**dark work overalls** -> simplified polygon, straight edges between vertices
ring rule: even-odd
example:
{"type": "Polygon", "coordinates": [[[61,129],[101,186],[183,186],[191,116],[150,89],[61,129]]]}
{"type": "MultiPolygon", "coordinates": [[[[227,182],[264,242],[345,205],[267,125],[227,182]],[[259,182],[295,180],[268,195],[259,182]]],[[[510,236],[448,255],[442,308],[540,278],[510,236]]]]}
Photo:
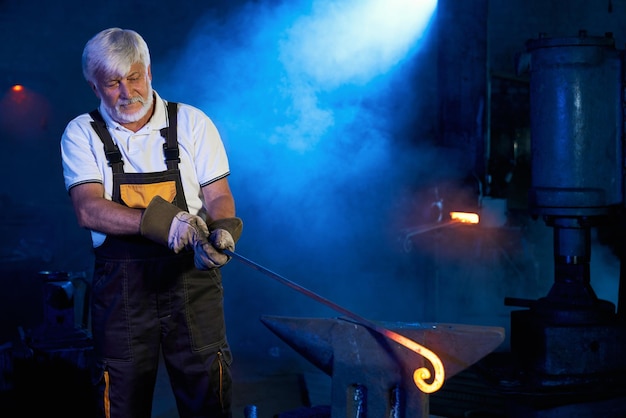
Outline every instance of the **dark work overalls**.
{"type": "MultiPolygon", "coordinates": [[[[92,328],[96,366],[98,413],[104,418],[150,418],[160,349],[170,378],[180,417],[231,417],[231,353],[226,340],[223,307],[223,289],[219,268],[201,272],[194,267],[192,249],[176,254],[165,246],[153,242],[139,235],[127,236],[109,236],[100,247],[95,248],[95,266],[92,287],[92,328]]],[[[107,159],[113,171],[113,201],[132,207],[145,207],[156,193],[186,211],[187,207],[180,177],[176,123],[177,103],[168,103],[169,124],[161,132],[165,139],[164,148],[167,171],[151,173],[124,173],[121,155],[113,141],[100,114],[96,110],[90,113],[94,121],[92,125],[104,143],[107,159]]]]}

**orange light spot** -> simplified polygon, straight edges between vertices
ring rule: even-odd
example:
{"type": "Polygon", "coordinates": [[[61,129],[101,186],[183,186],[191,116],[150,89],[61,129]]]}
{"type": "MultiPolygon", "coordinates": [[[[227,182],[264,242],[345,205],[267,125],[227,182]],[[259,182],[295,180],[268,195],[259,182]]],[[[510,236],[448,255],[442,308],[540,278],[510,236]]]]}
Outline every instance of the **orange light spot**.
{"type": "Polygon", "coordinates": [[[20,92],[24,90],[24,86],[19,84],[15,84],[17,85],[13,85],[11,89],[14,92],[20,92]]]}
{"type": "Polygon", "coordinates": [[[479,215],[475,213],[457,212],[450,212],[451,220],[458,222],[465,223],[478,224],[479,222],[479,215]]]}

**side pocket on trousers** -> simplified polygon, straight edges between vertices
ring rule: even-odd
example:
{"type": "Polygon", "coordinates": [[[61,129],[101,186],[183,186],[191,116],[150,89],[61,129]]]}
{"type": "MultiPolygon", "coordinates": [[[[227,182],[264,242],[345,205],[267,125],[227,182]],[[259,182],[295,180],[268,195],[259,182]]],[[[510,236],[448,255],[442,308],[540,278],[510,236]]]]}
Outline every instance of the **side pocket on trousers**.
{"type": "Polygon", "coordinates": [[[216,269],[206,271],[197,271],[187,275],[184,279],[185,291],[185,308],[187,325],[191,336],[192,350],[197,351],[209,349],[213,351],[217,349],[225,342],[226,338],[223,298],[223,290],[220,272],[216,269]]]}

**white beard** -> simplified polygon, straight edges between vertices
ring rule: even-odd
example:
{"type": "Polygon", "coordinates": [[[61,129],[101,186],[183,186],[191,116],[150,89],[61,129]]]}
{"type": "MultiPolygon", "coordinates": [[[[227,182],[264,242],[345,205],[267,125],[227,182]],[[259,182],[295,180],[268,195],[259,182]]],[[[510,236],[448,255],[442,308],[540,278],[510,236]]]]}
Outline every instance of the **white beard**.
{"type": "Polygon", "coordinates": [[[149,85],[147,98],[145,99],[140,96],[134,97],[128,100],[118,101],[114,107],[104,106],[107,112],[111,117],[112,119],[121,124],[136,122],[143,118],[150,110],[154,100],[152,87],[149,85]],[[132,114],[126,113],[121,110],[122,106],[137,102],[142,103],[142,107],[132,114]]]}

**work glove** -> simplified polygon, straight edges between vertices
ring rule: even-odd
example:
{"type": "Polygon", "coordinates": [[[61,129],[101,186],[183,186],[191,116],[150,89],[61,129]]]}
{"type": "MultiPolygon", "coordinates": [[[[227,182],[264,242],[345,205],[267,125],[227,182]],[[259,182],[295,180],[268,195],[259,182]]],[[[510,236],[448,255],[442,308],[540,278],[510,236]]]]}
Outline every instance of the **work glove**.
{"type": "Polygon", "coordinates": [[[234,252],[235,248],[235,243],[240,237],[242,230],[243,224],[240,218],[233,217],[216,220],[210,223],[208,227],[210,232],[209,236],[205,239],[198,241],[194,246],[195,255],[194,260],[197,269],[204,270],[221,267],[229,261],[231,257],[222,252],[227,249],[234,252]]]}
{"type": "Polygon", "coordinates": [[[159,196],[155,196],[146,208],[141,220],[140,231],[142,235],[156,242],[167,246],[177,254],[186,247],[194,247],[197,242],[205,240],[209,233],[209,230],[204,220],[198,216],[191,214],[168,202],[159,196]]]}

